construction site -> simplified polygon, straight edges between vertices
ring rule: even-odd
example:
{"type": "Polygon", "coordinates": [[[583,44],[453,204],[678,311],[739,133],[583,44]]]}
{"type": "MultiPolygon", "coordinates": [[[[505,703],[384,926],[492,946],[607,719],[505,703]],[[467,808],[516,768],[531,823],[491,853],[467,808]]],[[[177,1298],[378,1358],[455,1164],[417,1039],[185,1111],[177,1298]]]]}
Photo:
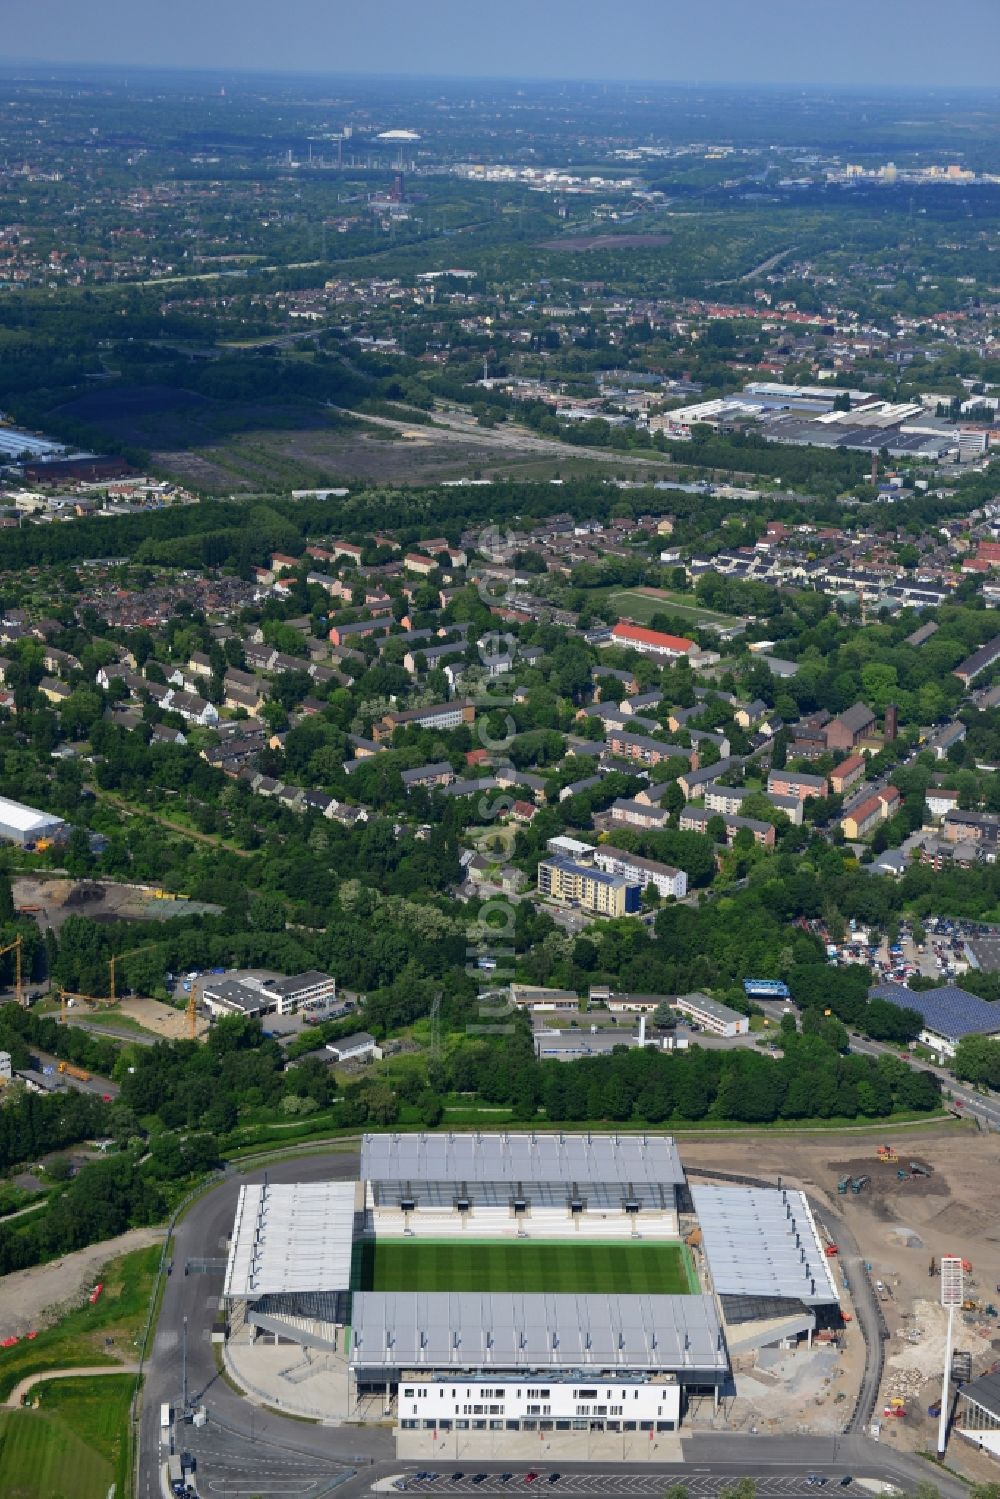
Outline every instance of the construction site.
{"type": "Polygon", "coordinates": [[[182,915],[203,914],[219,914],[219,906],[192,901],[157,887],[102,880],[79,880],[56,876],[15,876],[12,882],[14,901],[19,913],[34,916],[41,931],[58,930],[69,916],[81,915],[100,923],[120,921],[161,921],[182,915]]]}
{"type": "MultiPolygon", "coordinates": [[[[943,1256],[962,1256],[965,1300],[955,1315],[952,1390],[1000,1365],[1000,1231],[988,1183],[996,1180],[1000,1165],[1000,1138],[956,1121],[895,1131],[890,1140],[877,1133],[830,1136],[819,1131],[793,1139],[763,1132],[749,1140],[685,1140],[684,1153],[689,1172],[742,1174],[752,1157],[755,1178],[803,1188],[816,1208],[848,1319],[844,1328],[792,1347],[763,1349],[734,1362],[734,1396],[726,1403],[724,1424],[746,1430],[832,1432],[844,1429],[865,1378],[866,1361],[857,1305],[860,1280],[868,1280],[874,1305],[877,1392],[869,1433],[903,1450],[924,1451],[935,1448],[945,1359],[948,1315],[940,1304],[940,1264],[943,1256]]],[[[983,1481],[996,1478],[995,1465],[960,1437],[951,1437],[948,1463],[983,1481]]],[[[704,1413],[707,1424],[721,1424],[704,1413]]]]}

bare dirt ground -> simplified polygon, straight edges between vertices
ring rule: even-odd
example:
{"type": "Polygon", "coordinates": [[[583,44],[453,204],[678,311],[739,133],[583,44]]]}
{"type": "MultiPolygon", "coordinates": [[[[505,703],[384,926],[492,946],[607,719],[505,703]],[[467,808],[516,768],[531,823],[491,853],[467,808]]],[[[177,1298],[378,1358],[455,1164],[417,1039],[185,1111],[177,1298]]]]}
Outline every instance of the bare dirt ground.
{"type": "Polygon", "coordinates": [[[143,1227],[64,1256],[60,1260],[0,1277],[0,1337],[21,1336],[32,1330],[38,1331],[52,1324],[79,1303],[82,1293],[95,1284],[102,1266],[119,1255],[162,1242],[166,1231],[163,1227],[143,1227]]]}
{"type": "MultiPolygon", "coordinates": [[[[826,1203],[846,1221],[871,1267],[871,1280],[883,1282],[882,1308],[890,1334],[879,1411],[893,1395],[907,1401],[906,1420],[883,1420],[882,1440],[909,1451],[932,1448],[936,1425],[926,1407],[940,1396],[946,1319],[938,1304],[941,1280],[929,1273],[932,1257],[938,1265],[943,1254],[960,1254],[973,1265],[965,1291],[980,1307],[956,1317],[955,1347],[972,1352],[974,1378],[1000,1357],[1000,1318],[983,1310],[988,1303],[1000,1308],[1000,1221],[996,1206],[1000,1175],[1000,1136],[979,1134],[964,1123],[844,1135],[803,1134],[795,1139],[773,1134],[712,1141],[704,1139],[683,1143],[684,1164],[763,1177],[801,1187],[826,1203]],[[837,1180],[844,1175],[871,1177],[871,1183],[859,1194],[838,1195],[837,1180]],[[898,1180],[897,1170],[908,1171],[910,1159],[931,1167],[931,1176],[898,1180]],[[899,1164],[883,1164],[876,1159],[876,1147],[883,1142],[896,1146],[899,1164]]],[[[804,1398],[780,1401],[783,1428],[806,1413],[826,1378],[822,1364],[796,1353],[789,1356],[796,1364],[786,1375],[785,1391],[804,1398]]],[[[737,1380],[737,1387],[765,1421],[769,1400],[758,1398],[751,1381],[761,1379],[760,1361],[749,1379],[737,1380]]],[[[950,1450],[950,1460],[967,1464],[975,1454],[958,1440],[950,1450]]],[[[817,1401],[808,1422],[812,1430],[824,1429],[826,1414],[817,1401]]],[[[776,1371],[764,1369],[764,1386],[776,1371]]]]}
{"type": "Polygon", "coordinates": [[[182,899],[165,899],[154,897],[149,891],[111,881],[93,881],[54,877],[16,876],[12,883],[15,903],[19,910],[25,910],[34,915],[41,930],[58,929],[70,915],[85,915],[93,921],[165,920],[181,914],[217,909],[182,899]]]}
{"type": "MultiPolygon", "coordinates": [[[[132,996],[122,999],[113,1013],[120,1013],[133,1019],[145,1029],[163,1039],[172,1040],[186,1039],[188,1034],[185,1012],[156,1000],[132,996]]],[[[199,1016],[196,1022],[196,1035],[200,1037],[208,1031],[208,1022],[199,1016]]]]}

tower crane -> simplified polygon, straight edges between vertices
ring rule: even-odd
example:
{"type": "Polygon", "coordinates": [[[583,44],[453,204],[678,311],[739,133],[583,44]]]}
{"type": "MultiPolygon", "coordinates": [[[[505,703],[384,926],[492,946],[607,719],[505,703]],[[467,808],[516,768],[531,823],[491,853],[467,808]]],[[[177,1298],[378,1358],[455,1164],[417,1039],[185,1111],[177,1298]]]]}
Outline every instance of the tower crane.
{"type": "Polygon", "coordinates": [[[26,1006],[26,1000],[24,994],[22,980],[22,955],[23,937],[19,934],[16,939],[0,949],[0,958],[11,951],[15,952],[15,989],[16,1001],[19,1006],[26,1006]]]}
{"type": "Polygon", "coordinates": [[[112,956],[109,961],[110,976],[109,983],[109,992],[111,1003],[116,1002],[116,964],[126,958],[160,945],[155,942],[149,942],[138,947],[112,956]]]}

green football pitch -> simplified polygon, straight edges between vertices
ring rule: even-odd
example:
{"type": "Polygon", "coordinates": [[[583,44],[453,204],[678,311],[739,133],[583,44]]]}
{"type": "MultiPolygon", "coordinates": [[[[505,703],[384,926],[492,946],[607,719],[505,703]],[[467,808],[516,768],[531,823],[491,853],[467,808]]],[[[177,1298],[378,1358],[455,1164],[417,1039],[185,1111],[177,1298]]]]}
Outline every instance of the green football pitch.
{"type": "Polygon", "coordinates": [[[478,1241],[463,1239],[459,1241],[397,1240],[365,1241],[361,1246],[357,1270],[360,1289],[383,1291],[481,1291],[646,1294],[686,1294],[692,1290],[684,1248],[678,1243],[511,1241],[478,1241]]]}

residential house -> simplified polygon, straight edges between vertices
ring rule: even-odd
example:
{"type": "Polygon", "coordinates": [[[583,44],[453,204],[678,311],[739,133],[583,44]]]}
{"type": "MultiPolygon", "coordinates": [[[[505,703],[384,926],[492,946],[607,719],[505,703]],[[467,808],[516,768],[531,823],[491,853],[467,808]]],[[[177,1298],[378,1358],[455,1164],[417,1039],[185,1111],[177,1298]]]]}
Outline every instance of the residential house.
{"type": "Polygon", "coordinates": [[[888,786],[882,791],[876,793],[862,801],[845,814],[840,822],[846,838],[856,840],[864,837],[900,809],[901,799],[898,789],[893,786],[888,786]]]}
{"type": "Polygon", "coordinates": [[[837,795],[841,795],[857,782],[864,774],[866,762],[863,755],[855,753],[849,756],[842,761],[831,771],[829,779],[832,792],[837,795]]]}

